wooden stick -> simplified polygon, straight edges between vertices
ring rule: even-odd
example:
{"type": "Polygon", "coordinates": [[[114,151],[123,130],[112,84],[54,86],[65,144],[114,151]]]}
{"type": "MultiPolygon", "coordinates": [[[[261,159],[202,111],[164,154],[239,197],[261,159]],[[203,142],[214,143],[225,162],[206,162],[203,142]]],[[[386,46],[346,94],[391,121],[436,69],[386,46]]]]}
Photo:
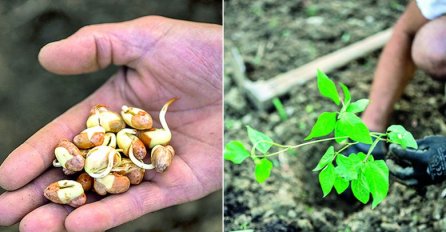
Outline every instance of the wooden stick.
{"type": "Polygon", "coordinates": [[[327,73],[343,66],[354,60],[364,56],[378,49],[382,48],[389,39],[393,30],[391,28],[375,34],[369,37],[317,59],[298,68],[279,75],[269,80],[253,82],[245,80],[244,86],[248,95],[254,103],[259,109],[265,109],[270,106],[273,98],[284,94],[297,86],[301,85],[316,77],[316,70],[319,69],[327,73]]]}

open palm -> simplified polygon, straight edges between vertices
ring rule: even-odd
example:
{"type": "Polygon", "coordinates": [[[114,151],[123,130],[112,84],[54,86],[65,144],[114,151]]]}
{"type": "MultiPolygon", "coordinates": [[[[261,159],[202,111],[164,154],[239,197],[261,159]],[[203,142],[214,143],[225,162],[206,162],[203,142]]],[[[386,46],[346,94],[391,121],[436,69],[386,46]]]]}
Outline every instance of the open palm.
{"type": "Polygon", "coordinates": [[[21,221],[20,226],[23,231],[91,231],[104,230],[134,219],[144,214],[173,205],[199,198],[221,187],[222,108],[221,69],[222,32],[220,26],[187,22],[159,17],[150,16],[123,23],[97,25],[85,27],[67,39],[46,45],[40,52],[39,59],[42,65],[50,71],[59,74],[77,74],[96,71],[112,64],[123,67],[93,94],[44,127],[11,153],[0,167],[0,186],[9,191],[0,196],[0,225],[9,225],[21,221]],[[147,110],[154,118],[156,128],[161,126],[157,124],[159,111],[164,103],[173,96],[180,99],[169,108],[167,115],[167,121],[174,137],[171,143],[177,153],[172,164],[165,173],[161,174],[146,170],[145,181],[139,185],[131,187],[127,193],[100,198],[92,194],[88,196],[88,204],[75,209],[68,206],[49,203],[43,196],[43,190],[50,183],[65,178],[60,169],[49,168],[54,158],[53,149],[62,138],[71,139],[85,127],[85,121],[92,106],[98,104],[104,104],[117,112],[123,104],[135,106],[147,110]]]}

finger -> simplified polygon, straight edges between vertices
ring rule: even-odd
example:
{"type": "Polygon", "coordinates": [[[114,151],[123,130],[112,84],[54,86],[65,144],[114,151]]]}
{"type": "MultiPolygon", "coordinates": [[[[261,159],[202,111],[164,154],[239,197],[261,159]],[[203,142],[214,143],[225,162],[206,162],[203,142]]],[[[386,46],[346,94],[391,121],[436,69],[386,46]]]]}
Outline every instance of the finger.
{"type": "Polygon", "coordinates": [[[404,149],[400,146],[395,144],[391,144],[389,148],[391,154],[393,154],[398,157],[405,160],[422,164],[427,164],[429,156],[425,154],[425,150],[416,150],[408,148],[404,149]]]}
{"type": "Polygon", "coordinates": [[[153,182],[144,182],[139,185],[133,186],[126,192],[122,194],[108,196],[101,200],[81,207],[74,210],[67,218],[65,224],[66,228],[70,231],[100,231],[105,230],[135,219],[145,214],[167,207],[200,198],[209,193],[202,188],[206,188],[200,182],[185,162],[178,156],[170,168],[168,173],[158,174],[153,176],[153,182]]]}
{"type": "Polygon", "coordinates": [[[92,106],[99,104],[109,105],[112,110],[118,110],[123,103],[122,97],[118,94],[119,92],[116,86],[123,83],[116,83],[113,78],[97,91],[89,97],[60,116],[41,129],[11,153],[5,160],[0,167],[0,187],[10,191],[15,190],[25,185],[38,176],[51,165],[55,158],[54,151],[55,147],[60,140],[65,139],[71,140],[77,134],[85,127],[86,119],[92,106]]]}
{"type": "Polygon", "coordinates": [[[87,112],[80,113],[81,109],[77,108],[67,114],[58,118],[51,123],[44,127],[12,152],[5,160],[0,167],[0,186],[9,191],[17,189],[23,186],[33,179],[50,166],[55,157],[53,152],[56,145],[62,138],[72,138],[76,131],[80,131],[82,127],[81,121],[77,120],[75,115],[85,115],[87,112]]]}
{"type": "Polygon", "coordinates": [[[19,228],[20,228],[20,231],[27,232],[42,231],[49,232],[66,231],[64,224],[66,218],[71,210],[69,206],[61,205],[53,203],[49,203],[38,208],[34,210],[28,214],[21,220],[19,228]]]}
{"type": "Polygon", "coordinates": [[[414,173],[415,175],[414,168],[412,167],[406,167],[404,168],[398,165],[392,160],[386,160],[386,163],[392,175],[396,176],[398,178],[403,180],[407,179],[414,178],[414,173]]]}
{"type": "Polygon", "coordinates": [[[149,182],[145,182],[137,186],[132,186],[127,192],[122,194],[109,196],[99,201],[89,204],[87,204],[76,209],[67,217],[65,224],[66,228],[70,231],[102,231],[135,219],[146,213],[160,209],[175,203],[169,199],[175,197],[170,195],[170,193],[162,189],[158,186],[149,182]]]}
{"type": "Polygon", "coordinates": [[[120,23],[114,23],[95,25],[84,27],[68,38],[48,44],[42,48],[39,54],[39,61],[43,67],[52,72],[59,74],[78,74],[92,72],[106,67],[112,64],[117,65],[124,65],[135,68],[140,58],[149,51],[152,46],[168,31],[169,27],[167,24],[172,20],[164,19],[158,23],[160,17],[147,17],[120,23]],[[145,30],[141,30],[142,26],[145,30]]]}
{"type": "Polygon", "coordinates": [[[424,139],[417,140],[418,145],[421,146],[429,146],[430,144],[439,143],[445,143],[446,139],[446,136],[436,135],[432,135],[422,138],[424,139]]]}
{"type": "MultiPolygon", "coordinates": [[[[20,225],[20,231],[57,231],[66,231],[65,226],[65,220],[69,213],[71,213],[74,209],[73,207],[66,205],[62,205],[53,203],[49,203],[39,207],[28,214],[21,220],[20,225]]],[[[87,193],[87,204],[94,202],[102,198],[96,194],[87,193]]]]}
{"type": "Polygon", "coordinates": [[[446,137],[445,136],[433,135],[429,135],[431,136],[426,136],[422,139],[420,139],[416,140],[418,147],[418,149],[416,150],[422,151],[427,150],[429,149],[431,145],[438,143],[441,144],[445,143],[446,139],[446,137]]]}
{"type": "Polygon", "coordinates": [[[61,179],[63,175],[61,170],[52,169],[44,174],[43,175],[24,187],[18,190],[10,192],[6,192],[0,195],[0,225],[11,225],[19,221],[23,217],[31,211],[47,202],[46,198],[44,198],[43,193],[44,189],[51,183],[61,179]]]}

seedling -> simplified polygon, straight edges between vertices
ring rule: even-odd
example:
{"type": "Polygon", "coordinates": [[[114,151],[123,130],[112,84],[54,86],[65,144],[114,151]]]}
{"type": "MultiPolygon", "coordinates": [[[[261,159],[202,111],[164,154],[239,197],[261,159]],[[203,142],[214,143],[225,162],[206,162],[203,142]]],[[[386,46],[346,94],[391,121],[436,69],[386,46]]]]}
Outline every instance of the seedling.
{"type": "Polygon", "coordinates": [[[171,164],[175,154],[174,148],[169,145],[172,135],[165,118],[168,107],[177,99],[172,97],[163,107],[160,112],[159,117],[162,128],[153,128],[152,118],[149,113],[139,108],[123,106],[120,114],[112,111],[103,105],[97,105],[91,110],[86,122],[87,128],[73,138],[73,143],[64,138],[55,149],[55,159],[52,166],[61,167],[65,175],[79,174],[76,180],[60,180],[49,185],[44,191],[44,196],[52,202],[60,204],[67,204],[73,207],[78,207],[88,202],[85,192],[93,189],[99,195],[115,194],[124,193],[133,185],[139,185],[143,180],[146,169],[154,169],[159,173],[163,173],[171,164]],[[144,159],[150,151],[150,164],[144,163],[144,159]]]}
{"type": "Polygon", "coordinates": [[[278,98],[274,98],[272,101],[273,104],[279,116],[282,121],[286,121],[288,119],[288,115],[280,99],[278,98]]]}
{"type": "Polygon", "coordinates": [[[284,145],[275,142],[264,133],[247,126],[248,137],[252,144],[250,152],[241,141],[234,140],[226,144],[224,158],[236,164],[241,164],[248,158],[252,159],[255,165],[254,175],[258,183],[263,183],[269,178],[273,165],[270,159],[275,156],[291,149],[296,149],[303,146],[329,141],[339,145],[337,151],[334,145],[329,146],[313,170],[319,173],[319,180],[324,198],[334,189],[340,195],[350,186],[353,194],[359,201],[366,205],[372,195],[372,208],[376,207],[387,195],[389,187],[389,170],[384,160],[374,160],[372,152],[379,141],[397,144],[405,148],[409,147],[417,150],[417,144],[411,133],[407,131],[400,125],[393,125],[388,128],[386,133],[370,132],[357,114],[364,111],[369,103],[369,99],[362,99],[352,102],[350,92],[346,85],[339,83],[341,91],[336,88],[335,84],[324,72],[317,70],[317,84],[320,94],[329,99],[340,108],[335,112],[324,112],[320,114],[308,135],[304,140],[312,140],[296,145],[284,145]],[[347,148],[358,143],[370,144],[370,148],[366,154],[362,153],[342,154],[347,148]],[[276,151],[270,152],[272,146],[277,147],[276,151]],[[320,138],[331,134],[333,137],[320,138]]]}

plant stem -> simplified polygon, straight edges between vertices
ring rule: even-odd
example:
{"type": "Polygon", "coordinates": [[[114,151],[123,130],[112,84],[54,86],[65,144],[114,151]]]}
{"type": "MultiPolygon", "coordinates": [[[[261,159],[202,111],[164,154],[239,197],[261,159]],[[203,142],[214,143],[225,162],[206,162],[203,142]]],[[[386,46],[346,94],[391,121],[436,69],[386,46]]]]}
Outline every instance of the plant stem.
{"type": "Polygon", "coordinates": [[[277,155],[290,149],[296,149],[300,147],[317,143],[334,140],[337,139],[341,139],[348,138],[348,136],[343,136],[341,137],[336,137],[321,139],[307,142],[296,145],[284,145],[272,142],[273,141],[269,141],[263,140],[256,143],[251,150],[251,157],[254,158],[258,157],[256,154],[255,156],[255,150],[258,145],[262,143],[266,143],[283,148],[286,148],[279,151],[266,155],[259,156],[262,157],[268,157],[277,155]]]}
{"type": "Polygon", "coordinates": [[[291,148],[285,148],[287,149],[283,149],[276,152],[265,155],[261,155],[261,157],[269,157],[277,155],[281,153],[285,152],[291,148]]]}
{"type": "MultiPolygon", "coordinates": [[[[259,157],[264,157],[262,158],[274,156],[279,154],[285,152],[290,149],[296,149],[300,147],[317,143],[334,140],[339,139],[344,139],[349,137],[347,136],[342,136],[340,137],[335,137],[316,140],[303,143],[296,145],[285,145],[276,143],[272,141],[263,140],[256,143],[251,150],[251,158],[255,159],[259,157]],[[278,151],[269,154],[257,155],[255,153],[256,148],[263,143],[265,143],[282,148],[285,148],[278,151]]],[[[387,135],[386,134],[377,132],[370,132],[370,136],[375,137],[375,141],[372,144],[368,152],[364,161],[364,162],[368,160],[369,157],[379,141],[386,141],[386,139],[381,138],[387,135]]],[[[360,143],[358,142],[352,142],[354,143],[349,143],[339,150],[339,151],[336,152],[339,153],[345,150],[349,147],[353,145],[360,143]]]]}
{"type": "Polygon", "coordinates": [[[349,147],[353,145],[360,143],[358,142],[352,142],[354,143],[349,143],[344,146],[344,147],[337,151],[337,153],[340,153],[345,150],[349,147]]]}
{"type": "Polygon", "coordinates": [[[387,136],[387,133],[374,132],[370,132],[370,135],[373,137],[382,137],[387,136]]]}
{"type": "Polygon", "coordinates": [[[370,133],[371,137],[373,137],[379,140],[383,141],[387,141],[387,139],[383,139],[382,137],[386,136],[386,134],[382,134],[378,135],[371,134],[370,133]]]}
{"type": "Polygon", "coordinates": [[[255,150],[259,144],[264,143],[265,143],[275,146],[285,148],[289,149],[288,148],[291,146],[279,144],[272,141],[264,140],[260,140],[262,141],[258,141],[255,145],[254,143],[253,149],[252,147],[250,154],[251,152],[251,157],[256,158],[254,157],[258,157],[255,154],[255,150]]]}
{"type": "Polygon", "coordinates": [[[334,140],[339,139],[345,139],[349,137],[347,136],[343,136],[339,137],[335,137],[323,139],[316,140],[300,144],[292,146],[291,146],[288,148],[294,149],[299,148],[299,147],[308,145],[321,142],[334,140]]]}
{"type": "Polygon", "coordinates": [[[375,140],[370,147],[367,154],[365,160],[364,158],[364,162],[366,162],[374,149],[378,143],[378,142],[382,140],[381,138],[386,135],[384,134],[380,134],[375,140]]]}

